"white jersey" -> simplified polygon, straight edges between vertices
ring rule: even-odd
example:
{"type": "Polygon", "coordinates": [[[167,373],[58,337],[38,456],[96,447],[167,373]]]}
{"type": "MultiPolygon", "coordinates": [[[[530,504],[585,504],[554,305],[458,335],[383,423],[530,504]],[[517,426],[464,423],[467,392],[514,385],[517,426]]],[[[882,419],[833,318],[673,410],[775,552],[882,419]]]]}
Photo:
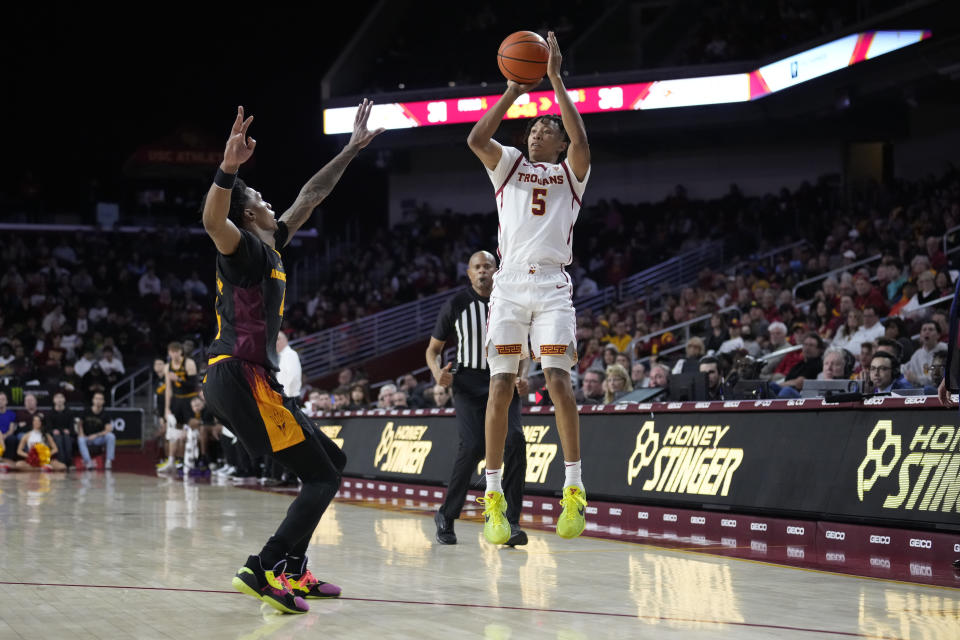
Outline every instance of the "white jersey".
{"type": "Polygon", "coordinates": [[[495,170],[486,169],[496,191],[499,218],[498,251],[503,266],[550,265],[566,266],[572,261],[573,228],[581,208],[582,196],[590,174],[590,168],[582,181],[578,181],[565,160],[558,164],[530,163],[516,147],[503,146],[501,158],[495,170]]]}

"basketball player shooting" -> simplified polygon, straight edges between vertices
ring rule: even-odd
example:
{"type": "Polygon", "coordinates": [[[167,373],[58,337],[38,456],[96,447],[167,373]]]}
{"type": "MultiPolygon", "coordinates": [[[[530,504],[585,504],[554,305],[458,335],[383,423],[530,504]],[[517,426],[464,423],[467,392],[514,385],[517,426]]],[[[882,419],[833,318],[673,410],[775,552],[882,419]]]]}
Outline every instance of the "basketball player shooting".
{"type": "Polygon", "coordinates": [[[520,359],[528,356],[528,338],[534,357],[539,358],[554,407],[566,470],[557,534],[564,538],[575,538],[585,529],[585,491],[581,478],[579,418],[569,373],[576,360],[576,323],[571,280],[563,268],[572,261],[572,234],[590,172],[590,152],[583,122],[566,90],[560,74],[562,58],[554,33],[549,32],[547,73],[560,107],[561,117],[546,114],[529,122],[525,139],[528,158],[518,149],[500,144],[492,138],[509,107],[522,95],[540,83],[520,84],[509,80],[506,92],[472,129],[467,143],[484,165],[494,186],[498,210],[500,268],[495,276],[490,302],[486,348],[491,377],[485,423],[487,488],[484,496],[485,536],[492,544],[504,544],[512,532],[505,517],[506,507],[501,481],[508,412],[520,359]]]}
{"type": "Polygon", "coordinates": [[[383,130],[369,131],[366,124],[373,104],[364,99],[357,111],[352,137],[344,148],[305,184],[291,207],[278,219],[261,194],[236,177],[239,167],[252,157],[256,141],[246,134],[254,117],[245,118],[240,106],[220,166],[204,201],[203,225],[216,247],[216,312],[218,332],[209,350],[210,358],[204,382],[204,395],[213,414],[238,437],[251,456],[268,455],[294,472],[303,484],[274,535],[266,543],[258,555],[251,555],[233,578],[234,589],[257,598],[283,613],[304,613],[310,608],[304,599],[339,597],[341,588],[315,578],[307,566],[306,551],[312,535],[339,486],[346,459],[339,447],[313,426],[292,398],[285,398],[275,375],[278,369],[277,336],[283,319],[286,278],[281,254],[289,240],[336,185],[350,161],[383,130]]]}

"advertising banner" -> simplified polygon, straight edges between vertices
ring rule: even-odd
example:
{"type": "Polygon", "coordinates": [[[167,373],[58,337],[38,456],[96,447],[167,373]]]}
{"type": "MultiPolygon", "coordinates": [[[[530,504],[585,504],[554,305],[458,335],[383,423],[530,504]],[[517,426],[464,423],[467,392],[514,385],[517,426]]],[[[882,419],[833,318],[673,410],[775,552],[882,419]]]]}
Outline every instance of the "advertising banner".
{"type": "MultiPolygon", "coordinates": [[[[581,445],[585,483],[591,496],[609,501],[801,515],[814,518],[833,517],[934,527],[939,524],[960,527],[960,435],[955,412],[936,409],[827,410],[622,413],[581,414],[581,445]]],[[[426,484],[447,483],[458,447],[456,417],[440,415],[402,416],[366,416],[317,420],[318,426],[344,449],[348,458],[345,475],[426,484]]],[[[546,494],[560,491],[564,480],[563,458],[553,414],[525,414],[523,418],[527,457],[526,492],[546,494]]],[[[476,486],[481,486],[483,462],[477,467],[476,486]]]]}

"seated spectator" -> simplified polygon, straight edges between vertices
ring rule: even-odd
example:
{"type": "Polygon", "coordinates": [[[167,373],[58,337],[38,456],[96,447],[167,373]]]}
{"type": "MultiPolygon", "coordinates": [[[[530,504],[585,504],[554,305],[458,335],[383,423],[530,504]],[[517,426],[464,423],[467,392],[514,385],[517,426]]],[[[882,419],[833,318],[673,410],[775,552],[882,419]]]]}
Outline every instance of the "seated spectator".
{"type": "Polygon", "coordinates": [[[578,404],[600,404],[604,402],[605,391],[604,386],[605,372],[590,369],[584,374],[581,388],[577,391],[576,400],[578,404]]]}
{"type": "Polygon", "coordinates": [[[661,364],[656,364],[651,367],[649,376],[650,382],[649,387],[665,389],[669,386],[670,372],[669,368],[661,364]]]}
{"type": "Polygon", "coordinates": [[[704,346],[705,352],[709,354],[718,351],[722,344],[730,338],[725,317],[722,313],[713,313],[710,319],[710,330],[706,338],[704,346]]]}
{"type": "MultiPolygon", "coordinates": [[[[762,354],[762,346],[757,335],[753,333],[753,329],[751,324],[743,324],[741,327],[741,338],[743,342],[743,348],[736,351],[744,351],[752,357],[757,358],[762,354]]],[[[730,356],[733,352],[728,351],[715,354],[718,356],[730,356]]]]}
{"type": "Polygon", "coordinates": [[[847,315],[847,321],[837,329],[833,339],[830,344],[835,347],[843,348],[852,353],[859,351],[860,342],[858,339],[858,333],[863,323],[863,312],[855,308],[849,311],[847,315]]]}
{"type": "Polygon", "coordinates": [[[93,364],[97,362],[92,351],[85,351],[80,359],[76,361],[74,367],[76,374],[82,378],[89,370],[93,364]]]}
{"type": "Polygon", "coordinates": [[[354,372],[351,368],[347,367],[339,371],[338,378],[338,386],[346,386],[353,382],[355,376],[354,372]]]}
{"type": "Polygon", "coordinates": [[[945,371],[947,351],[944,349],[935,352],[933,358],[930,369],[931,384],[923,387],[924,395],[938,395],[938,388],[945,376],[945,371]]]}
{"type": "Polygon", "coordinates": [[[907,306],[912,304],[912,309],[914,309],[919,305],[915,302],[918,289],[916,282],[912,281],[907,281],[902,284],[900,297],[891,305],[889,315],[891,317],[905,315],[907,306]]]}
{"type": "Polygon", "coordinates": [[[604,347],[601,357],[594,360],[594,363],[589,368],[589,370],[599,371],[604,373],[609,366],[616,363],[616,358],[619,352],[616,346],[609,344],[604,347]]]}
{"type": "Polygon", "coordinates": [[[699,365],[699,372],[707,374],[707,380],[706,397],[702,398],[695,398],[698,400],[721,400],[724,398],[723,385],[723,380],[720,369],[720,363],[717,357],[711,356],[707,356],[700,360],[699,365]]]}
{"type": "Polygon", "coordinates": [[[405,392],[407,399],[407,406],[414,408],[420,408],[426,405],[426,403],[422,396],[422,390],[431,385],[420,385],[415,376],[411,373],[407,373],[400,377],[397,382],[397,386],[398,390],[405,392]]]}
{"type": "MultiPolygon", "coordinates": [[[[313,390],[308,395],[308,400],[304,407],[304,411],[307,416],[313,418],[320,417],[325,413],[330,411],[332,407],[331,400],[329,392],[322,390],[313,390]]],[[[369,408],[369,403],[364,408],[369,408]]]]}
{"type": "Polygon", "coordinates": [[[908,360],[913,354],[915,348],[907,330],[906,324],[903,319],[897,316],[891,316],[885,320],[885,333],[883,338],[878,338],[877,344],[881,344],[884,338],[888,340],[895,341],[899,346],[899,350],[896,354],[900,361],[908,360]]]}
{"type": "Polygon", "coordinates": [[[8,407],[8,399],[6,393],[0,391],[0,441],[4,450],[0,455],[4,456],[10,459],[15,459],[15,454],[18,442],[17,432],[16,413],[8,407]]]}
{"type": "Polygon", "coordinates": [[[696,371],[700,360],[704,356],[706,351],[703,339],[694,335],[687,342],[685,346],[685,357],[678,360],[675,364],[671,372],[673,374],[687,373],[696,371]]]}
{"type": "Polygon", "coordinates": [[[853,364],[853,356],[843,348],[835,347],[830,347],[824,352],[822,370],[816,377],[817,380],[844,380],[848,379],[852,372],[853,364]]]}
{"type": "Polygon", "coordinates": [[[624,352],[632,340],[634,338],[627,333],[626,322],[622,320],[615,322],[613,333],[605,337],[604,341],[616,348],[617,352],[624,352]]]}
{"type": "Polygon", "coordinates": [[[184,293],[189,293],[195,298],[203,299],[208,295],[208,289],[205,283],[199,279],[198,273],[195,269],[191,274],[190,278],[184,281],[183,286],[184,293]]]}
{"type": "Polygon", "coordinates": [[[78,448],[83,459],[85,469],[89,470],[93,468],[93,464],[89,451],[89,445],[105,446],[106,452],[105,469],[110,471],[115,455],[116,437],[113,432],[113,425],[111,421],[107,420],[104,414],[104,394],[100,392],[95,392],[92,397],[90,407],[85,411],[77,425],[78,441],[78,448]]]}
{"type": "Polygon", "coordinates": [[[739,318],[734,317],[729,322],[728,330],[730,338],[722,343],[716,353],[727,353],[742,349],[744,348],[744,341],[741,336],[741,322],[739,318]]]}
{"type": "Polygon", "coordinates": [[[869,371],[871,380],[871,384],[874,393],[889,393],[894,390],[913,388],[907,380],[897,374],[900,368],[900,363],[893,355],[884,351],[877,351],[872,359],[869,371]]]}
{"type": "Polygon", "coordinates": [[[820,299],[815,302],[813,313],[807,318],[810,325],[824,340],[829,341],[832,337],[835,330],[830,327],[833,317],[825,300],[820,299]]]}
{"type": "Polygon", "coordinates": [[[76,439],[76,423],[78,419],[72,410],[67,408],[65,395],[61,392],[56,392],[53,397],[53,409],[47,413],[46,424],[57,446],[59,460],[68,467],[73,465],[73,452],[76,439]]]}
{"type": "Polygon", "coordinates": [[[38,413],[32,417],[31,429],[20,438],[16,452],[18,459],[15,466],[18,471],[66,471],[66,465],[57,459],[58,449],[52,437],[45,427],[43,414],[38,413]],[[42,453],[38,446],[45,447],[46,451],[42,453]]]}
{"type": "Polygon", "coordinates": [[[24,396],[24,409],[18,410],[16,419],[17,425],[16,433],[18,437],[30,431],[32,427],[33,416],[39,414],[38,402],[36,396],[32,393],[26,393],[24,396]]]}
{"type": "Polygon", "coordinates": [[[821,357],[824,347],[824,343],[816,332],[808,332],[802,341],[802,360],[791,368],[786,374],[784,380],[779,385],[798,391],[802,390],[804,380],[816,378],[823,368],[823,363],[821,357]]]}
{"type": "Polygon", "coordinates": [[[841,295],[839,299],[840,301],[839,306],[833,310],[833,319],[828,323],[828,327],[835,337],[840,328],[849,320],[849,313],[856,308],[853,302],[853,297],[849,295],[841,295]]]}
{"type": "Polygon", "coordinates": [[[578,360],[577,368],[581,375],[590,368],[597,358],[602,358],[602,351],[600,345],[600,340],[591,336],[584,342],[584,346],[578,360]]]}
{"type": "Polygon", "coordinates": [[[939,297],[944,297],[951,296],[954,292],[954,284],[951,280],[950,273],[947,271],[938,271],[936,274],[934,283],[939,297]]]}
{"type": "Polygon", "coordinates": [[[615,359],[615,364],[622,366],[625,370],[629,372],[632,367],[632,361],[628,353],[618,353],[615,359]]]}
{"type": "Polygon", "coordinates": [[[393,396],[397,389],[394,384],[387,384],[380,386],[376,408],[381,409],[389,409],[393,407],[393,396]]]}
{"type": "Polygon", "coordinates": [[[392,394],[391,403],[391,409],[404,409],[409,408],[409,400],[407,392],[399,389],[392,394]]]}
{"type": "Polygon", "coordinates": [[[903,373],[909,383],[917,388],[932,384],[930,369],[935,351],[945,348],[940,342],[940,330],[936,322],[926,321],[921,325],[920,334],[920,348],[915,351],[904,367],[903,373]]]}
{"type": "Polygon", "coordinates": [[[452,408],[453,406],[452,397],[449,389],[441,385],[437,384],[432,389],[433,405],[437,408],[452,408]]]}
{"type": "Polygon", "coordinates": [[[98,363],[102,371],[108,378],[112,378],[124,375],[125,371],[123,363],[117,358],[113,348],[109,346],[104,346],[102,350],[102,356],[98,363]]]}
{"type": "Polygon", "coordinates": [[[645,388],[649,386],[649,379],[647,375],[647,370],[645,365],[640,362],[635,362],[631,369],[631,382],[634,389],[645,388]]]}
{"type": "Polygon", "coordinates": [[[358,384],[353,384],[350,388],[350,403],[347,408],[350,410],[362,410],[367,409],[370,405],[369,394],[366,385],[358,384]]]}
{"type": "Polygon", "coordinates": [[[633,388],[630,377],[625,368],[618,364],[608,366],[603,384],[604,392],[604,404],[610,404],[633,390],[633,388]]]}
{"type": "Polygon", "coordinates": [[[863,380],[869,377],[868,371],[870,363],[876,350],[876,342],[862,342],[860,348],[859,358],[856,360],[851,379],[859,379],[863,380]]]}
{"type": "Polygon", "coordinates": [[[867,306],[862,309],[862,324],[852,338],[853,342],[874,342],[885,335],[885,328],[879,321],[880,314],[877,309],[871,306],[867,306]]]}
{"type": "Polygon", "coordinates": [[[333,409],[336,411],[342,411],[347,409],[350,405],[350,388],[346,386],[341,386],[334,389],[333,396],[333,409]]]}
{"type": "Polygon", "coordinates": [[[856,308],[863,311],[868,307],[872,307],[879,316],[885,316],[888,312],[888,308],[883,294],[876,286],[872,285],[868,277],[861,273],[854,277],[854,286],[856,294],[853,298],[853,303],[856,308]]]}
{"type": "Polygon", "coordinates": [[[911,298],[909,302],[900,309],[900,315],[908,317],[912,315],[919,310],[922,306],[934,301],[941,297],[939,292],[935,286],[935,273],[932,271],[925,271],[917,277],[918,292],[911,298]]]}

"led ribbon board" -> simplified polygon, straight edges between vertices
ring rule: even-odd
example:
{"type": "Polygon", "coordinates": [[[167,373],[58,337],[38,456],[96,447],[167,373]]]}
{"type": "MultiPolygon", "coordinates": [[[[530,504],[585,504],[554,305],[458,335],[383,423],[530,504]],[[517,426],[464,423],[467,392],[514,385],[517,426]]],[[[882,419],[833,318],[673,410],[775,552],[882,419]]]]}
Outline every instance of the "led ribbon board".
{"type": "MultiPolygon", "coordinates": [[[[933,36],[930,30],[908,31],[871,31],[853,34],[769,64],[748,73],[567,89],[580,114],[745,102],[760,98],[922,41],[933,36]]],[[[501,95],[484,96],[382,104],[374,104],[369,121],[369,128],[403,129],[416,127],[477,122],[501,95]]],[[[561,113],[553,91],[535,91],[521,96],[508,110],[505,119],[533,118],[540,115],[561,113]]],[[[324,109],[324,134],[351,133],[357,106],[324,109]]]]}

